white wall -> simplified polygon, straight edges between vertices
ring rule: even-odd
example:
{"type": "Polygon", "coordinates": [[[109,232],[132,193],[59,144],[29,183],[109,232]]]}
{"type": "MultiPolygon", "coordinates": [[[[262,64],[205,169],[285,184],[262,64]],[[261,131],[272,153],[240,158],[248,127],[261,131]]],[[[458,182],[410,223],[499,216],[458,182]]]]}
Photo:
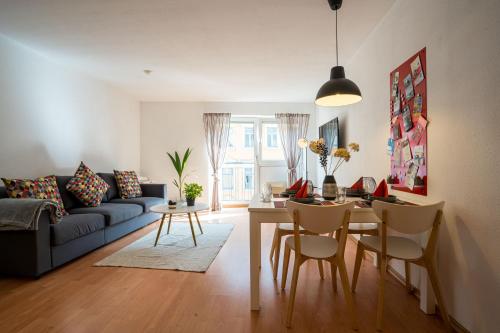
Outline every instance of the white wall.
{"type": "MultiPolygon", "coordinates": [[[[204,194],[201,200],[208,201],[209,187],[211,183],[211,171],[206,150],[202,118],[202,114],[208,112],[228,112],[234,115],[273,115],[280,112],[301,113],[311,113],[309,132],[310,136],[318,135],[315,131],[314,105],[302,103],[254,103],[208,102],[204,103],[172,102],[142,102],[141,107],[141,173],[157,181],[167,182],[169,186],[169,196],[175,197],[177,189],[171,184],[176,175],[165,152],[184,151],[188,147],[194,148],[189,165],[190,175],[186,181],[190,182],[197,181],[205,188],[204,194]]],[[[315,170],[311,170],[310,178],[315,180],[315,170]]],[[[310,160],[311,165],[315,162],[310,160]]]]}
{"type": "Polygon", "coordinates": [[[389,72],[422,48],[427,46],[428,120],[428,168],[428,197],[394,192],[400,198],[426,203],[445,200],[445,222],[441,230],[439,242],[439,273],[450,314],[472,332],[495,332],[499,327],[498,306],[500,295],[500,213],[499,207],[500,197],[498,177],[500,133],[500,95],[498,91],[500,84],[500,45],[498,41],[500,6],[499,1],[431,0],[414,1],[402,0],[396,2],[389,12],[367,39],[350,62],[345,64],[347,76],[356,82],[362,91],[364,99],[361,103],[342,109],[318,112],[316,123],[320,124],[334,116],[340,116],[345,139],[361,143],[361,152],[339,171],[337,179],[348,185],[362,175],[373,176],[380,180],[389,174],[390,162],[386,152],[386,145],[389,134],[389,72]]]}
{"type": "Polygon", "coordinates": [[[100,81],[89,78],[52,62],[43,56],[19,44],[0,35],[0,177],[33,177],[51,174],[72,174],[82,159],[95,171],[111,171],[115,168],[139,170],[139,103],[131,97],[100,81]]]}

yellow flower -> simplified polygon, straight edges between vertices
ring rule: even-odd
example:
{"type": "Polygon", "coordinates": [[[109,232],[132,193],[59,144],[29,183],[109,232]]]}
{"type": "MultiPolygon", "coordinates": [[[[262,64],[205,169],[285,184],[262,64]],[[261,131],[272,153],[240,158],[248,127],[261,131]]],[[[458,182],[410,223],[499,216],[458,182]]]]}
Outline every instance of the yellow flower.
{"type": "Polygon", "coordinates": [[[335,157],[342,158],[346,161],[350,161],[349,160],[351,156],[348,150],[344,148],[339,148],[335,150],[334,150],[332,155],[335,157]]]}
{"type": "Polygon", "coordinates": [[[359,144],[358,144],[354,142],[352,143],[351,143],[348,145],[351,150],[355,152],[359,152],[359,144]]]}
{"type": "Polygon", "coordinates": [[[315,153],[318,154],[320,153],[319,146],[318,148],[319,140],[314,141],[313,139],[311,142],[310,140],[309,146],[310,150],[315,153]]]}

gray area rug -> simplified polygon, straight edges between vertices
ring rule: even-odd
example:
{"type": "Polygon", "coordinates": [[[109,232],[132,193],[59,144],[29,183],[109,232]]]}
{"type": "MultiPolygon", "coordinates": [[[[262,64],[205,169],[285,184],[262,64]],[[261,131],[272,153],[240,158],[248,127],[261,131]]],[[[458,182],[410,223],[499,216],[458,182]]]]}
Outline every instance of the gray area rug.
{"type": "Polygon", "coordinates": [[[204,234],[201,234],[197,224],[193,223],[198,246],[194,246],[189,224],[184,222],[176,223],[172,223],[170,234],[167,234],[167,222],[165,222],[158,244],[154,248],[154,242],[157,234],[157,230],[153,231],[95,264],[93,266],[110,266],[159,269],[176,270],[198,272],[203,272],[207,271],[209,267],[229,237],[234,226],[233,224],[202,224],[204,234]]]}

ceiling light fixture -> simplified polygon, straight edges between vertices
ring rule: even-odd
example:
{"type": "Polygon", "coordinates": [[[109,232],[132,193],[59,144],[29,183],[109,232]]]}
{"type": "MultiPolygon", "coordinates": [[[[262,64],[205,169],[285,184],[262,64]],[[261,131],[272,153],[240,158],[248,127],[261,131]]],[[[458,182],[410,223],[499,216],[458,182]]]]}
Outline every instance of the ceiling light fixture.
{"type": "Polygon", "coordinates": [[[152,70],[148,69],[144,69],[143,71],[146,75],[150,75],[152,72],[152,70]]]}
{"type": "Polygon", "coordinates": [[[342,0],[328,0],[330,7],[335,13],[335,17],[336,33],[335,37],[336,43],[336,66],[331,68],[330,80],[323,84],[319,90],[316,97],[315,104],[319,106],[331,107],[334,106],[342,106],[356,103],[362,100],[361,92],[357,85],[353,81],[346,79],[345,74],[344,67],[338,65],[338,30],[337,13],[342,4],[342,0]]]}

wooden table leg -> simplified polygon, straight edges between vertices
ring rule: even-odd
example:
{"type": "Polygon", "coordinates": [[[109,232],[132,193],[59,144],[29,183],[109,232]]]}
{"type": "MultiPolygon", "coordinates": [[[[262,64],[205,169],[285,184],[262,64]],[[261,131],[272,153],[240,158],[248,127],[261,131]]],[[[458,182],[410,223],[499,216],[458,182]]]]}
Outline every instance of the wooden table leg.
{"type": "Polygon", "coordinates": [[[158,242],[161,232],[162,228],[165,218],[166,214],[163,214],[162,218],[157,234],[154,246],[156,246],[158,242]]]}
{"type": "Polygon", "coordinates": [[[250,212],[250,282],[251,304],[251,310],[260,310],[260,272],[259,268],[261,260],[261,250],[260,246],[261,236],[261,226],[257,219],[256,214],[250,212]]]}
{"type": "Polygon", "coordinates": [[[167,234],[169,234],[171,225],[172,215],[173,214],[169,214],[169,219],[168,223],[167,234]]]}
{"type": "Polygon", "coordinates": [[[196,218],[199,228],[201,232],[202,235],[203,233],[203,231],[198,217],[197,212],[194,212],[194,214],[196,218]]]}
{"type": "Polygon", "coordinates": [[[192,222],[191,214],[189,213],[188,212],[188,217],[190,225],[191,230],[194,243],[195,246],[197,246],[197,244],[194,230],[192,222]]]}

